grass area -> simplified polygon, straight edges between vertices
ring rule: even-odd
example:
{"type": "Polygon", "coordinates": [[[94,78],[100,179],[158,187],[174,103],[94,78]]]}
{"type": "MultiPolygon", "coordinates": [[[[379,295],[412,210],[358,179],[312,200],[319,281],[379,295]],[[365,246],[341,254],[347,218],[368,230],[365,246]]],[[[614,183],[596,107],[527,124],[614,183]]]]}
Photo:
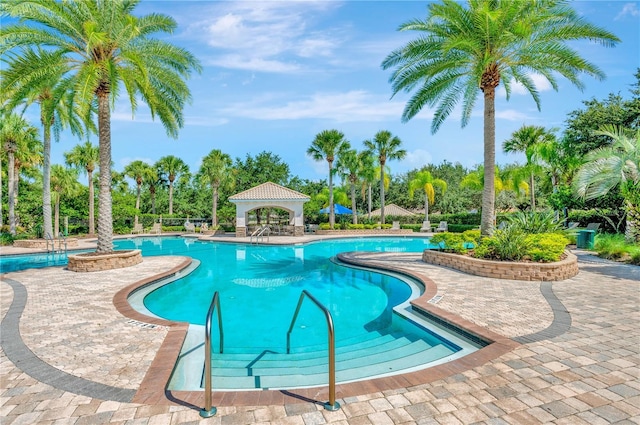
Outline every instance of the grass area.
{"type": "Polygon", "coordinates": [[[595,236],[594,246],[594,250],[603,258],[619,261],[623,261],[631,264],[640,265],[640,246],[626,242],[623,234],[599,234],[595,236]]]}

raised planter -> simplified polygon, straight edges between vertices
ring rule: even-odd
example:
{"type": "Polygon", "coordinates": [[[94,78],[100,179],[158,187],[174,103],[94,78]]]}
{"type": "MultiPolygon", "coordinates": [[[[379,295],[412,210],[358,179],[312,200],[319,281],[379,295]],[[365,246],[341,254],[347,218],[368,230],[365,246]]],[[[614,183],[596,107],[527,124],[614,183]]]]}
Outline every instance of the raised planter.
{"type": "Polygon", "coordinates": [[[422,256],[423,262],[448,267],[474,275],[493,278],[530,281],[555,281],[564,280],[575,276],[578,272],[578,266],[577,257],[568,251],[565,251],[565,258],[561,261],[550,263],[497,261],[479,259],[462,255],[429,250],[425,250],[422,256]]]}
{"type": "Polygon", "coordinates": [[[102,253],[93,252],[70,255],[68,257],[68,270],[78,272],[90,272],[108,270],[133,266],[142,262],[141,250],[137,249],[131,250],[117,250],[110,253],[100,254],[102,253]]]}
{"type": "MultiPolygon", "coordinates": [[[[47,239],[20,239],[13,242],[13,247],[47,250],[47,239]]],[[[78,239],[74,238],[66,238],[66,248],[78,248],[78,239]]],[[[63,240],[55,239],[54,241],[55,249],[65,249],[65,241],[63,240]]],[[[49,241],[49,245],[52,243],[49,241]]]]}

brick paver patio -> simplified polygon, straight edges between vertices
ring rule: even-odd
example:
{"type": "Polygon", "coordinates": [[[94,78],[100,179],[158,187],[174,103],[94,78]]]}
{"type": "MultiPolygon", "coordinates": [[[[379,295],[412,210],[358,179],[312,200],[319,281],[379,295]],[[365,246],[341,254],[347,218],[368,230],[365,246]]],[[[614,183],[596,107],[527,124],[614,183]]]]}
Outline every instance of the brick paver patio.
{"type": "Polygon", "coordinates": [[[424,383],[381,390],[363,384],[361,393],[341,398],[342,410],[328,413],[320,405],[293,399],[273,391],[262,392],[253,406],[242,402],[242,394],[221,399],[216,416],[205,420],[199,416],[202,398],[148,403],[132,403],[169,331],[164,325],[148,324],[122,315],[113,304],[114,295],[123,287],[172,269],[185,261],[182,257],[147,257],[142,264],[127,269],[81,274],[58,268],[37,269],[3,275],[0,285],[0,313],[2,320],[0,367],[0,421],[1,425],[36,424],[295,424],[306,425],[332,423],[341,424],[536,424],[540,423],[579,424],[640,424],[640,267],[612,263],[578,251],[580,273],[572,279],[551,283],[497,280],[478,277],[423,263],[418,254],[358,254],[357,259],[370,265],[412,271],[435,282],[439,308],[512,340],[514,348],[491,360],[424,383]]]}

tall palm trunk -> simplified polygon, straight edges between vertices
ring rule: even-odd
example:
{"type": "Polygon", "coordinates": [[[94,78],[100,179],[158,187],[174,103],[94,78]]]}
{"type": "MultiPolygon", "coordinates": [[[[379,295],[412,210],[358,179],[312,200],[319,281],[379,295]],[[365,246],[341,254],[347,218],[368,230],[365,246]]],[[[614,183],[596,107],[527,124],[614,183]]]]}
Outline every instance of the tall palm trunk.
{"type": "Polygon", "coordinates": [[[53,234],[55,238],[59,237],[59,214],[60,196],[58,193],[56,196],[55,194],[56,202],[55,200],[54,219],[54,230],[53,234]]]}
{"type": "Polygon", "coordinates": [[[633,205],[633,204],[630,200],[625,201],[626,205],[626,223],[625,238],[628,242],[635,243],[640,243],[640,211],[637,205],[633,205]]]}
{"type": "Polygon", "coordinates": [[[89,232],[90,236],[95,234],[95,197],[93,179],[92,175],[94,171],[91,169],[87,169],[88,180],[89,196],[89,232]]]}
{"type": "Polygon", "coordinates": [[[334,200],[333,193],[333,184],[332,161],[328,161],[329,165],[329,218],[330,228],[334,230],[335,218],[334,200]]]}
{"type": "Polygon", "coordinates": [[[352,216],[352,220],[353,224],[357,224],[358,223],[357,219],[356,202],[356,190],[355,183],[352,179],[351,182],[351,205],[353,214],[352,216]]]}
{"type": "Polygon", "coordinates": [[[43,116],[41,120],[43,124],[43,173],[43,231],[44,235],[53,235],[52,222],[50,177],[51,167],[50,161],[51,143],[51,127],[47,122],[43,116]]]}
{"type": "Polygon", "coordinates": [[[99,180],[99,202],[98,233],[97,252],[106,253],[113,251],[113,230],[112,209],[111,186],[111,147],[109,94],[108,89],[97,93],[98,101],[98,121],[99,143],[99,169],[100,173],[99,180]]]}
{"type": "Polygon", "coordinates": [[[137,179],[137,188],[136,207],[135,205],[136,210],[139,210],[140,208],[141,193],[142,181],[141,179],[137,179]]]}
{"type": "Polygon", "coordinates": [[[384,178],[384,170],[385,162],[384,160],[380,160],[380,165],[381,169],[380,174],[380,187],[381,209],[381,223],[384,224],[385,222],[385,214],[384,210],[385,202],[384,178]]]}
{"type": "Polygon", "coordinates": [[[372,187],[371,183],[368,183],[368,219],[371,220],[372,204],[372,187]]]}
{"type": "Polygon", "coordinates": [[[425,191],[425,221],[428,222],[429,220],[428,213],[429,215],[429,197],[425,191]]]}
{"type": "Polygon", "coordinates": [[[172,179],[172,176],[169,176],[169,215],[172,215],[173,213],[173,188],[174,176],[172,179]]]}
{"type": "Polygon", "coordinates": [[[8,215],[10,231],[11,235],[16,235],[15,199],[16,196],[15,191],[15,169],[14,165],[15,161],[15,142],[12,147],[7,148],[8,156],[8,215]]]}
{"type": "Polygon", "coordinates": [[[212,189],[212,226],[216,226],[218,224],[217,221],[217,214],[218,192],[218,186],[213,184],[212,189]]]}
{"type": "Polygon", "coordinates": [[[495,201],[495,101],[495,88],[491,87],[484,90],[484,182],[482,202],[481,225],[481,231],[482,235],[490,235],[493,233],[495,201]]]}

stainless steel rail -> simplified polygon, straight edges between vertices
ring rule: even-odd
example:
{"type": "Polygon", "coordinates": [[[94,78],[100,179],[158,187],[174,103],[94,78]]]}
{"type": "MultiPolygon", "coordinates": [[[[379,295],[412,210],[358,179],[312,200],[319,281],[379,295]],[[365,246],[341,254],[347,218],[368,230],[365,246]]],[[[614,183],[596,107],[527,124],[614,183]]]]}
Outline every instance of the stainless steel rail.
{"type": "Polygon", "coordinates": [[[213,296],[206,318],[205,325],[205,359],[204,363],[205,387],[205,406],[200,411],[200,416],[206,418],[216,415],[217,409],[212,406],[212,376],[211,365],[212,361],[211,336],[212,320],[214,311],[217,306],[219,332],[220,338],[219,351],[223,354],[223,345],[224,337],[222,323],[222,317],[219,298],[219,293],[216,291],[213,296]]]}
{"type": "Polygon", "coordinates": [[[305,297],[308,297],[324,314],[327,322],[328,334],[328,349],[329,383],[329,401],[323,404],[325,409],[331,411],[335,411],[340,409],[340,405],[335,399],[335,335],[332,317],[330,311],[306,290],[303,290],[301,294],[287,334],[287,354],[290,354],[290,337],[296,320],[305,297]]]}

